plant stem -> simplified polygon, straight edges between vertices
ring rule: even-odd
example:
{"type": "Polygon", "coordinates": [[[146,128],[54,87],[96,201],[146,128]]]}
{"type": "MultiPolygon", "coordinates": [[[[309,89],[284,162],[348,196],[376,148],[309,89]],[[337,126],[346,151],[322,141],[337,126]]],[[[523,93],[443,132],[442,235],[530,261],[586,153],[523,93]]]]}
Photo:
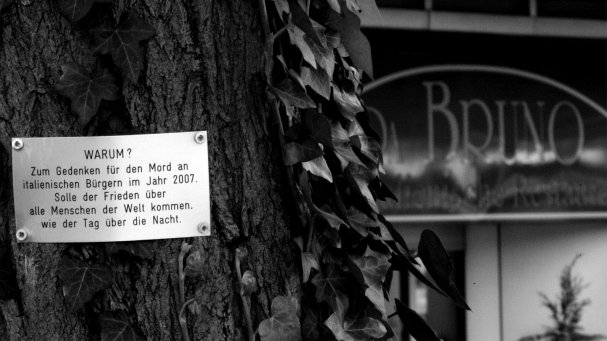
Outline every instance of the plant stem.
{"type": "Polygon", "coordinates": [[[308,221],[308,229],[307,240],[305,241],[304,248],[304,252],[310,252],[313,235],[315,226],[314,221],[311,215],[309,210],[306,210],[306,213],[308,221]]]}
{"type": "Polygon", "coordinates": [[[244,285],[242,282],[242,277],[240,267],[240,258],[236,252],[235,257],[235,263],[237,275],[237,279],[239,284],[239,293],[241,297],[244,312],[246,320],[249,338],[250,341],[255,341],[255,334],[252,325],[251,317],[250,312],[250,308],[243,293],[244,293],[244,285]]]}
{"type": "Polygon", "coordinates": [[[260,8],[260,12],[262,20],[262,24],[265,38],[265,47],[264,51],[265,59],[265,75],[267,79],[268,84],[272,85],[273,83],[271,75],[273,67],[273,49],[274,37],[270,29],[268,15],[265,0],[258,0],[260,8]]]}
{"type": "Polygon", "coordinates": [[[274,42],[280,35],[284,33],[289,26],[290,25],[286,25],[280,29],[274,34],[272,39],[273,41],[274,42]]]}
{"type": "Polygon", "coordinates": [[[185,275],[183,265],[185,256],[191,247],[184,240],[181,245],[180,253],[178,257],[179,281],[179,298],[180,312],[178,317],[182,332],[182,336],[184,341],[190,341],[188,332],[187,327],[187,319],[183,315],[182,317],[183,310],[186,305],[185,298],[185,275]]]}
{"type": "Polygon", "coordinates": [[[188,248],[184,248],[184,244],[182,242],[182,245],[180,253],[178,258],[179,278],[179,295],[180,293],[179,299],[180,297],[179,306],[183,306],[185,302],[185,289],[184,285],[185,279],[185,275],[183,265],[185,255],[189,250],[188,248]]]}
{"type": "Polygon", "coordinates": [[[187,328],[187,320],[184,315],[186,306],[193,301],[195,301],[194,297],[183,304],[180,310],[179,315],[179,320],[181,328],[184,341],[190,341],[189,336],[189,334],[187,328]]]}

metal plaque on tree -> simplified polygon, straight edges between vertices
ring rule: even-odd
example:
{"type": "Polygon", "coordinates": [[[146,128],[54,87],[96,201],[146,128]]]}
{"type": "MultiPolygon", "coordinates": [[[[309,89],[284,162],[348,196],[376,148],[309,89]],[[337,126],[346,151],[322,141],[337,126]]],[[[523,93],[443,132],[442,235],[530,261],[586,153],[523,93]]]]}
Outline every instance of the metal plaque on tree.
{"type": "Polygon", "coordinates": [[[24,242],[53,243],[78,242],[108,242],[210,236],[210,201],[207,132],[184,132],[163,134],[91,137],[12,138],[12,153],[14,202],[18,240],[24,242]]]}

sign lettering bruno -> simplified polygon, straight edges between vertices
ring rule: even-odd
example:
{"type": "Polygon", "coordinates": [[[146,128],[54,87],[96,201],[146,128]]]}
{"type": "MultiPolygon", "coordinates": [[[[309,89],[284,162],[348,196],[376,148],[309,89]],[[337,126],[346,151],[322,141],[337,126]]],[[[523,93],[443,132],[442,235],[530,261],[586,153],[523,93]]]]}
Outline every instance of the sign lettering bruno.
{"type": "Polygon", "coordinates": [[[18,240],[26,242],[51,243],[78,242],[108,242],[210,236],[210,201],[208,159],[208,148],[206,132],[186,132],[165,134],[95,137],[34,138],[14,138],[12,155],[14,199],[18,240]]]}
{"type": "Polygon", "coordinates": [[[478,65],[439,65],[406,70],[385,77],[366,86],[362,98],[381,137],[385,175],[381,178],[399,200],[380,203],[380,209],[393,221],[451,221],[592,218],[607,218],[607,110],[584,94],[552,79],[525,71],[502,67],[478,65]]]}

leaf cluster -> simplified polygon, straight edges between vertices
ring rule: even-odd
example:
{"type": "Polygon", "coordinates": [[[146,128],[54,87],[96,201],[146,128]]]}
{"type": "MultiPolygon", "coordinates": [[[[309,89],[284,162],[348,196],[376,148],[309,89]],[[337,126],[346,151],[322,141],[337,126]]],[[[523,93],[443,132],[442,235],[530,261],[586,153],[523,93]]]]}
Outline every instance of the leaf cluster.
{"type": "MultiPolygon", "coordinates": [[[[110,54],[115,65],[132,83],[136,83],[143,66],[143,54],[139,45],[141,41],[151,38],[155,33],[153,27],[132,13],[128,13],[115,29],[105,23],[93,28],[90,31],[96,43],[92,50],[98,54],[110,54]]],[[[61,67],[63,74],[55,85],[55,89],[57,93],[71,100],[71,108],[78,116],[81,126],[86,126],[96,114],[102,100],[112,101],[119,98],[119,83],[115,76],[106,68],[99,70],[91,77],[89,72],[81,65],[74,61],[65,63],[61,67]]],[[[72,23],[79,21],[90,11],[95,2],[109,3],[113,0],[85,0],[77,1],[59,0],[59,6],[61,14],[72,23]]]]}
{"type": "MultiPolygon", "coordinates": [[[[303,228],[295,240],[300,249],[304,285],[302,334],[304,339],[332,339],[348,341],[397,339],[387,321],[386,302],[390,300],[388,292],[394,270],[408,271],[438,292],[449,297],[460,307],[469,309],[451,279],[453,268],[451,260],[437,236],[429,230],[423,232],[416,257],[411,254],[405,241],[379,211],[377,200],[397,199],[380,179],[384,172],[380,137],[369,124],[369,114],[359,96],[363,81],[373,78],[370,44],[360,29],[361,8],[377,11],[374,0],[301,0],[297,1],[273,0],[267,10],[266,17],[272,36],[265,50],[271,61],[266,67],[269,95],[277,121],[285,131],[281,137],[283,160],[290,178],[293,196],[303,228]],[[423,262],[433,280],[427,278],[419,271],[417,258],[423,262]]],[[[401,303],[397,303],[397,314],[414,337],[433,340],[438,338],[419,316],[401,303]]]]}

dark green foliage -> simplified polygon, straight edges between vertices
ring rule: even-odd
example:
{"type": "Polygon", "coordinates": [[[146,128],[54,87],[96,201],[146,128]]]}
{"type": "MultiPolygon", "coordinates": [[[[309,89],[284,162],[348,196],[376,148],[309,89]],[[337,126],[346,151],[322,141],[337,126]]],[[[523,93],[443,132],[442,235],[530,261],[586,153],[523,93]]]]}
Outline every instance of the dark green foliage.
{"type": "Polygon", "coordinates": [[[308,161],[312,160],[316,158],[324,155],[322,150],[314,139],[309,137],[302,141],[286,143],[283,147],[283,160],[286,165],[293,165],[297,163],[308,161]]]}
{"type": "Polygon", "coordinates": [[[95,38],[95,43],[94,52],[102,54],[111,54],[113,62],[118,66],[126,77],[133,83],[137,82],[139,74],[143,67],[143,55],[140,47],[139,42],[150,38],[155,35],[155,31],[153,27],[144,21],[140,19],[133,13],[129,13],[126,19],[114,29],[106,25],[102,25],[94,28],[91,31],[95,38]]]}
{"type": "Polygon", "coordinates": [[[550,310],[554,326],[547,329],[545,333],[524,337],[519,340],[521,341],[590,341],[607,340],[606,336],[597,334],[591,335],[581,333],[582,328],[579,324],[581,319],[582,311],[584,307],[590,304],[590,300],[586,299],[580,300],[581,291],[589,285],[583,283],[582,277],[573,275],[572,270],[575,264],[581,255],[577,255],[561,272],[560,281],[560,292],[552,302],[543,292],[539,294],[542,299],[542,304],[550,310]]]}
{"type": "Polygon", "coordinates": [[[96,74],[91,78],[85,68],[76,62],[69,62],[61,66],[63,72],[62,76],[55,86],[55,90],[61,95],[71,99],[71,109],[78,115],[81,126],[86,126],[96,113],[100,105],[102,99],[107,100],[114,100],[119,98],[119,89],[116,83],[116,79],[107,69],[103,69],[96,74]]]}
{"type": "Polygon", "coordinates": [[[110,286],[113,281],[112,270],[107,264],[87,264],[80,260],[64,257],[59,264],[58,275],[63,283],[63,291],[68,308],[70,311],[74,312],[81,308],[87,302],[92,298],[94,294],[110,286]]]}
{"type": "Polygon", "coordinates": [[[469,311],[470,309],[458,291],[450,277],[454,269],[453,264],[450,257],[444,248],[438,237],[431,230],[424,230],[421,236],[418,249],[419,256],[423,262],[428,272],[434,280],[438,287],[445,293],[459,306],[469,311]]]}
{"type": "Polygon", "coordinates": [[[102,313],[99,319],[102,328],[101,341],[145,341],[146,339],[141,332],[131,327],[128,321],[128,317],[124,311],[118,310],[119,311],[106,312],[102,313]]]}
{"type": "Polygon", "coordinates": [[[297,341],[301,340],[301,329],[300,322],[296,314],[298,310],[297,301],[292,297],[278,296],[272,300],[271,310],[272,316],[269,318],[262,321],[259,327],[259,332],[261,341],[297,341]]]}
{"type": "Polygon", "coordinates": [[[358,16],[347,9],[342,4],[342,16],[334,12],[330,13],[327,25],[338,32],[341,37],[341,41],[348,53],[355,67],[363,70],[369,77],[373,78],[373,70],[370,45],[367,39],[360,30],[360,20],[358,16]]]}
{"type": "Polygon", "coordinates": [[[306,109],[307,108],[315,108],[315,104],[305,91],[302,86],[290,79],[284,79],[278,84],[270,88],[274,93],[280,100],[289,105],[294,107],[306,109]]]}

